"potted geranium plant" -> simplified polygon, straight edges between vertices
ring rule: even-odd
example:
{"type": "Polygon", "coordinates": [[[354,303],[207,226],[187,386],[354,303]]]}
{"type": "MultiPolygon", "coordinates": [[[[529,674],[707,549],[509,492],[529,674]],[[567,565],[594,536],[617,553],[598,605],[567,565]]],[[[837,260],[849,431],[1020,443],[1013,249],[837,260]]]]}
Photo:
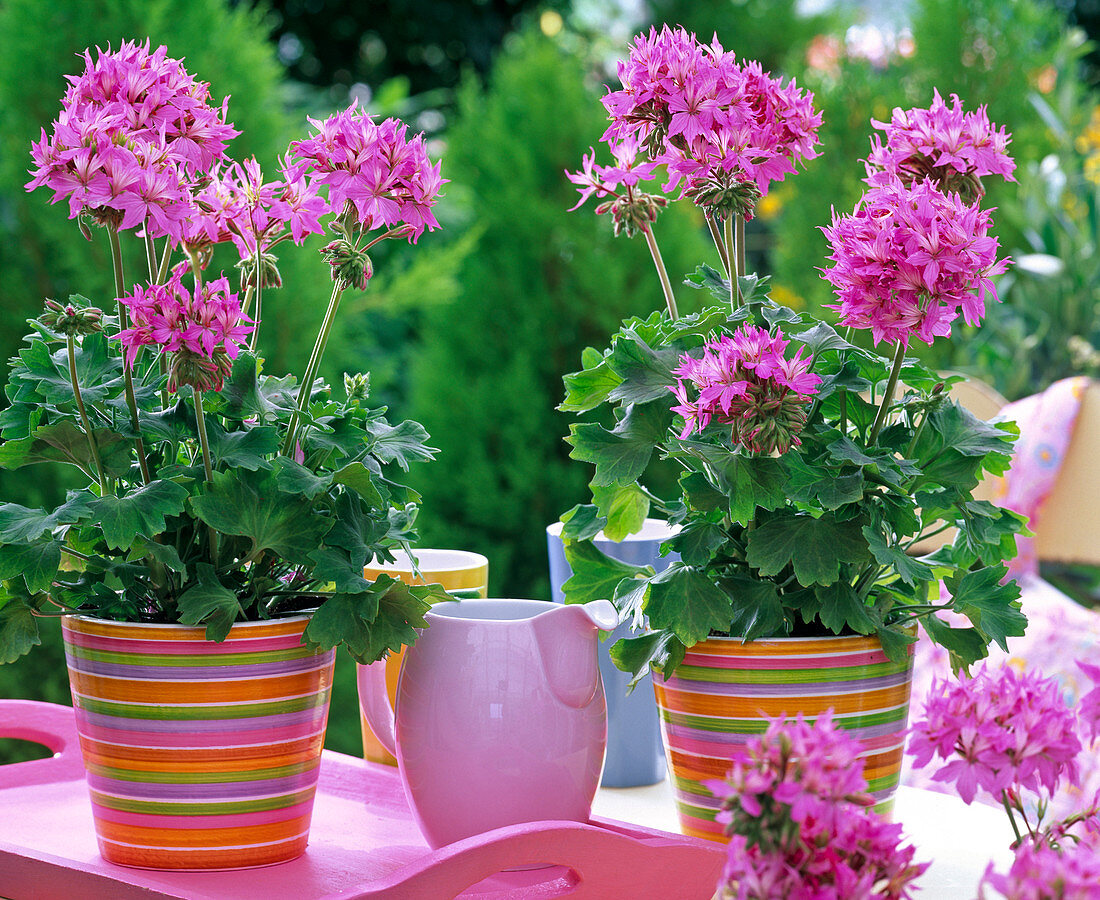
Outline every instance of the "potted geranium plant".
{"type": "Polygon", "coordinates": [[[621,234],[642,233],[652,250],[667,309],[624,322],[605,351],[586,350],[581,371],[566,376],[565,411],[611,408],[614,425],[588,422],[571,425],[571,457],[593,464],[593,503],[568,511],[563,532],[574,576],[564,588],[572,603],[610,596],[639,632],[611,648],[617,665],[637,675],[652,668],[684,826],[689,832],[719,838],[714,802],[700,782],[723,775],[739,732],[759,731],[767,715],[817,714],[830,707],[864,742],[870,790],[884,804],[897,784],[916,622],[962,667],[986,655],[988,643],[1022,633],[1025,620],[1003,563],[1022,524],[1016,515],[971,496],[983,472],[1002,472],[1009,462],[1014,429],[979,421],[947,397],[948,382],[907,355],[910,344],[948,337],[960,311],[970,325],[980,322],[993,276],[1004,269],[982,199],[981,177],[1012,172],[1007,136],[985,117],[935,96],[931,108],[896,112],[867,159],[868,189],[852,211],[824,229],[833,249],[824,275],[836,288],[842,333],[812,315],[783,307],[768,298],[766,280],[745,273],[743,223],[769,185],[815,154],[817,118],[810,96],[682,30],[666,28],[639,37],[619,71],[622,87],[603,98],[612,122],[605,135],[616,164],[597,165],[594,152],[572,177],[584,198],[594,195],[621,234]],[[660,209],[673,199],[694,202],[705,216],[725,272],[702,265],[687,282],[712,293],[720,304],[681,318],[651,228],[660,209]],[[660,574],[608,560],[588,540],[608,521],[634,529],[653,508],[682,528],[665,546],[681,557],[660,574]],[[679,464],[679,497],[661,500],[643,482],[656,457],[679,464]],[[919,541],[950,527],[958,529],[953,543],[922,559],[906,552],[919,541]],[[641,190],[660,173],[668,177],[661,194],[641,190]],[[886,355],[856,343],[864,328],[886,355]],[[965,623],[940,617],[946,610],[963,616],[965,623]]]}
{"type": "Polygon", "coordinates": [[[364,564],[410,541],[417,497],[392,471],[432,456],[424,429],[412,420],[393,425],[367,404],[368,376],[352,373],[334,390],[316,375],[344,290],[365,289],[372,273],[369,249],[383,239],[417,237],[438,225],[431,211],[442,182],[419,137],[394,118],[379,123],[353,107],[312,125],[316,132],[292,144],[275,177],[266,177],[255,160],[232,162],[226,144],[236,133],[207,90],[162,48],[126,42],[117,50],[86,54],[83,74],[71,77],[59,117],[34,145],[31,189],[48,186],[88,238],[98,229],[110,244],[115,290],[110,298],[50,300],[12,366],[1,423],[0,464],[13,470],[45,461],[67,463],[88,480],[54,510],[0,504],[0,661],[13,660],[36,644],[39,617],[62,615],[70,677],[102,853],[111,861],[149,867],[190,868],[251,866],[292,858],[304,849],[327,711],[334,647],[345,645],[357,661],[370,662],[413,641],[430,601],[445,596],[438,587],[408,586],[390,577],[364,580],[364,564]],[[263,292],[281,285],[274,247],[327,231],[333,239],[322,251],[333,281],[332,295],[302,378],[264,373],[260,343],[263,292]],[[207,269],[216,243],[234,243],[240,259],[240,290],[207,269]],[[137,238],[148,266],[136,279],[123,273],[122,240],[137,238]]]}

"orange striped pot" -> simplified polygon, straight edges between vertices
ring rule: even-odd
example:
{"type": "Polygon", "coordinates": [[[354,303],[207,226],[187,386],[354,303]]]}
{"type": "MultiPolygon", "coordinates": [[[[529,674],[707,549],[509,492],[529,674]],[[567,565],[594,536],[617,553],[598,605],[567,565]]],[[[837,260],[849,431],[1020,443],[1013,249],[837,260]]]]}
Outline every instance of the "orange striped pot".
{"type": "Polygon", "coordinates": [[[183,870],[248,868],[283,862],[301,855],[306,847],[330,697],[335,652],[313,653],[300,645],[308,616],[235,624],[224,643],[208,642],[203,627],[115,622],[68,615],[61,622],[71,690],[100,852],[107,861],[127,866],[183,870]]]}
{"type": "Polygon", "coordinates": [[[912,676],[912,645],[907,660],[896,664],[887,659],[877,638],[844,637],[760,639],[744,645],[739,638],[712,637],[692,647],[672,677],[665,679],[655,672],[653,681],[683,834],[719,841],[727,840],[715,819],[718,802],[701,782],[726,776],[735,749],[766,730],[769,718],[802,714],[811,720],[831,708],[838,725],[846,729],[861,745],[865,776],[878,811],[889,813],[900,776],[912,676]]]}

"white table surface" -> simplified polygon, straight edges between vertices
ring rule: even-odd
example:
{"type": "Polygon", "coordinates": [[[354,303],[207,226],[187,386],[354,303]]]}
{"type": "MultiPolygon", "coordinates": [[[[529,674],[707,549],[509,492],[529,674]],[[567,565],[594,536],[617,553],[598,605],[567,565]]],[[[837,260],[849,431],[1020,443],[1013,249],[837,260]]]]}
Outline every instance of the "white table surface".
{"type": "MultiPolygon", "coordinates": [[[[976,802],[969,807],[956,797],[902,786],[898,792],[893,819],[903,825],[906,842],[917,847],[916,861],[931,861],[932,865],[916,883],[921,888],[919,896],[933,900],[975,900],[977,883],[991,859],[1002,872],[1011,863],[1012,855],[1009,847],[1014,837],[1004,810],[976,802]]],[[[666,779],[656,785],[632,788],[600,788],[593,807],[594,814],[676,833],[680,831],[670,782],[666,779]]]]}

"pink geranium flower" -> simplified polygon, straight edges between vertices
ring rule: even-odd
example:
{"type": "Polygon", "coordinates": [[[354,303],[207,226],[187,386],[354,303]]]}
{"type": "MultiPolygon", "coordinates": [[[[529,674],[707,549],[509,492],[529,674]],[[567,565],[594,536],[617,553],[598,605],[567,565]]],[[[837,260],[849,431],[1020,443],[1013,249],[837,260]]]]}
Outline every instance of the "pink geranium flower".
{"type": "Polygon", "coordinates": [[[952,106],[945,104],[938,91],[934,91],[931,107],[906,110],[894,109],[890,123],[871,120],[875,127],[885,130],[885,143],[876,136],[872,138],[872,150],[867,161],[867,182],[872,185],[885,185],[895,178],[908,182],[927,179],[932,181],[945,192],[961,192],[969,203],[982,196],[981,177],[995,174],[1012,181],[1015,163],[1006,151],[1011,139],[1003,127],[998,129],[989,120],[984,105],[973,112],[965,113],[957,95],[951,94],[952,106]]]}
{"type": "Polygon", "coordinates": [[[1058,850],[1043,842],[1039,843],[1027,840],[1017,851],[1009,871],[1003,874],[996,873],[993,863],[989,863],[979,886],[979,900],[992,900],[998,896],[1010,900],[1094,900],[1100,893],[1100,851],[1086,843],[1069,842],[1058,850]]]}
{"type": "Polygon", "coordinates": [[[632,138],[645,147],[653,160],[669,166],[670,179],[666,191],[681,186],[685,194],[697,198],[705,184],[753,181],[760,194],[766,194],[771,183],[782,180],[800,162],[815,157],[821,115],[813,110],[812,95],[765,73],[755,61],[740,65],[733,54],[724,50],[716,38],[707,46],[683,29],[666,27],[637,36],[628,59],[618,65],[621,90],[609,92],[602,100],[612,120],[602,139],[610,143],[632,138]]]}
{"type": "Polygon", "coordinates": [[[180,384],[191,384],[200,390],[219,389],[242,345],[253,327],[250,320],[242,314],[237,294],[231,292],[225,276],[188,290],[181,282],[186,266],[177,266],[167,284],[138,287],[119,301],[128,308],[131,326],[116,335],[123,345],[127,367],[132,368],[142,346],[156,346],[173,357],[169,389],[175,391],[180,384]]]}
{"type": "Polygon", "coordinates": [[[190,184],[223,157],[227,142],[239,132],[225,121],[226,106],[212,107],[208,84],[196,81],[162,46],[151,52],[148,41],[142,44],[126,42],[115,52],[99,50],[95,60],[85,51],[85,70],[80,76],[70,76],[61,111],[48,134],[44,129],[32,148],[33,167],[27,189],[45,186],[54,191],[52,203],[68,198],[71,218],[87,213],[99,222],[123,229],[147,227],[154,236],[168,235],[179,240],[192,212],[190,184]]]}
{"type": "Polygon", "coordinates": [[[727,778],[706,783],[722,806],[716,817],[731,835],[723,877],[723,898],[742,900],[818,900],[823,897],[850,900],[900,900],[911,896],[910,885],[928,866],[914,862],[914,847],[902,845],[901,825],[889,823],[867,808],[872,802],[863,776],[858,746],[827,712],[811,724],[801,716],[793,720],[773,719],[764,735],[750,740],[734,760],[727,778]]]}
{"type": "Polygon", "coordinates": [[[349,108],[324,120],[309,120],[317,132],[313,137],[290,144],[290,164],[285,171],[289,182],[308,174],[316,185],[327,187],[329,208],[339,215],[346,207],[353,210],[362,228],[368,230],[405,224],[411,226],[406,235],[412,244],[426,231],[439,227],[432,210],[445,181],[441,176],[439,163],[432,163],[427,154],[423,135],[407,138],[407,127],[397,119],[389,118],[377,123],[353,103],[349,108]]]}
{"type": "Polygon", "coordinates": [[[958,680],[934,680],[922,719],[912,728],[908,749],[918,767],[928,766],[935,757],[946,762],[932,777],[936,780],[954,784],[963,800],[969,804],[980,790],[999,802],[1006,790],[1024,789],[1053,794],[1064,779],[1076,780],[1082,745],[1076,734],[1076,715],[1066,704],[1057,680],[1003,666],[996,668],[982,668],[972,678],[963,673],[958,680]]]}
{"type": "Polygon", "coordinates": [[[984,316],[986,292],[997,299],[992,277],[1006,270],[1009,260],[997,257],[998,241],[988,234],[991,222],[989,211],[964,204],[957,194],[944,195],[931,182],[921,181],[907,185],[895,178],[866,192],[850,215],[834,216],[832,224],[822,229],[830,243],[832,265],[822,276],[832,284],[840,302],[831,307],[839,312],[842,325],[871,330],[874,341],[907,344],[915,338],[929,344],[938,336],[950,336],[951,325],[961,312],[967,324],[978,325],[984,316]]]}
{"type": "Polygon", "coordinates": [[[773,336],[766,329],[745,325],[731,336],[725,335],[705,345],[701,356],[683,355],[675,372],[679,380],[670,389],[680,402],[671,409],[685,420],[680,439],[704,429],[713,421],[731,426],[733,440],[753,453],[783,452],[800,443],[798,435],[806,421],[806,406],[822,381],[821,377],[810,372],[812,357],[802,357],[802,348],[790,359],[785,355],[788,344],[780,330],[773,336]]]}

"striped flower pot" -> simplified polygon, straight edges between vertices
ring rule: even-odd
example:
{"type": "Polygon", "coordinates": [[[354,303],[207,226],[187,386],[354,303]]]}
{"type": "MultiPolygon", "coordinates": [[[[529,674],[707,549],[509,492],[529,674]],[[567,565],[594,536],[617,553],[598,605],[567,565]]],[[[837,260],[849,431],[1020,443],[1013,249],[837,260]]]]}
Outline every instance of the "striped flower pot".
{"type": "Polygon", "coordinates": [[[330,697],[334,652],[314,653],[300,645],[308,616],[235,624],[224,643],[208,642],[202,627],[114,622],[67,615],[61,623],[73,701],[101,856],[111,863],[147,868],[197,870],[245,868],[283,862],[301,855],[306,847],[330,697]]]}
{"type": "Polygon", "coordinates": [[[723,842],[726,838],[715,820],[718,803],[702,782],[726,776],[735,749],[766,730],[769,718],[802,714],[810,719],[832,709],[836,723],[846,729],[861,744],[866,779],[878,811],[889,812],[900,776],[912,675],[912,647],[906,660],[897,664],[887,659],[877,638],[841,637],[760,639],[744,645],[739,638],[712,637],[692,647],[672,677],[665,679],[654,673],[654,686],[682,830],[686,834],[723,842]]]}

